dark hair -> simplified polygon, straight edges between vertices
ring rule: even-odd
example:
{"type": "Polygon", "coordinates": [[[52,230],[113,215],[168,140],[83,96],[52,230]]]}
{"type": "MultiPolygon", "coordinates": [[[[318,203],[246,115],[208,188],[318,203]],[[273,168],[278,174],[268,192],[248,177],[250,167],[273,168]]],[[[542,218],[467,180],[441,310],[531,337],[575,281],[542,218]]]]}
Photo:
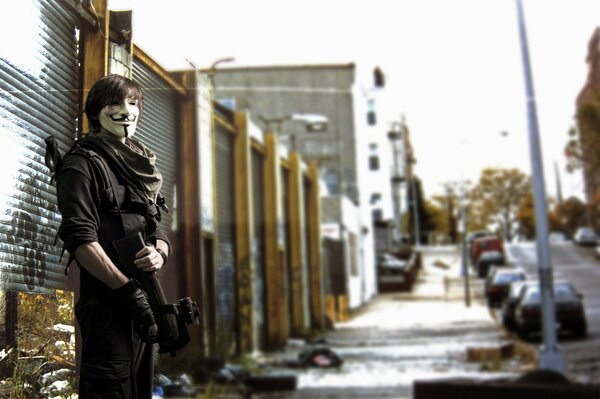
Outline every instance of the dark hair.
{"type": "Polygon", "coordinates": [[[90,90],[87,97],[84,110],[87,116],[91,130],[95,132],[100,131],[101,126],[99,121],[98,116],[103,107],[109,104],[114,98],[123,99],[128,96],[135,98],[138,102],[140,113],[138,120],[142,117],[143,103],[142,87],[137,83],[123,76],[115,74],[110,74],[96,81],[90,90]]]}

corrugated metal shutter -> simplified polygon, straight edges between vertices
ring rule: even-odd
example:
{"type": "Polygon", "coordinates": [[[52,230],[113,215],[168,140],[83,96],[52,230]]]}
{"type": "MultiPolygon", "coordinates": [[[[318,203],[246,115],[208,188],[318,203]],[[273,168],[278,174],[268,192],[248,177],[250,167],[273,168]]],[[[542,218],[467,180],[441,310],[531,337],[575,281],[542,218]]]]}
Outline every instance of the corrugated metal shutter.
{"type": "Polygon", "coordinates": [[[169,234],[177,228],[173,226],[174,216],[176,177],[176,143],[177,121],[177,93],[150,69],[134,58],[132,79],[142,86],[144,96],[143,101],[143,113],[140,125],[137,127],[135,137],[139,139],[157,155],[157,165],[163,177],[163,182],[161,193],[166,200],[169,209],[168,213],[162,213],[161,227],[169,234]]]}
{"type": "Polygon", "coordinates": [[[77,118],[79,107],[79,81],[80,69],[78,60],[76,27],[77,19],[56,2],[44,1],[32,1],[14,4],[27,18],[11,38],[3,34],[3,40],[10,46],[3,46],[0,55],[0,147],[2,151],[2,173],[0,177],[0,289],[10,289],[26,292],[49,293],[56,289],[65,289],[64,265],[59,264],[60,249],[53,244],[60,221],[56,200],[56,189],[50,182],[50,176],[44,162],[45,146],[44,139],[51,134],[55,136],[63,154],[70,148],[76,134],[77,118]]]}
{"type": "MultiPolygon", "coordinates": [[[[236,287],[235,280],[235,234],[234,225],[235,221],[234,206],[234,193],[233,178],[234,174],[233,163],[233,139],[229,132],[217,124],[216,129],[216,163],[217,217],[218,263],[216,280],[217,284],[216,290],[218,301],[218,323],[219,335],[225,339],[225,334],[235,334],[235,309],[236,305],[235,298],[236,287]]],[[[235,336],[228,336],[233,340],[235,336]]]]}
{"type": "Polygon", "coordinates": [[[252,207],[254,223],[253,228],[253,233],[252,252],[254,260],[253,299],[253,304],[255,315],[257,344],[259,349],[264,349],[266,341],[266,318],[265,305],[266,301],[265,260],[265,228],[264,221],[265,217],[264,206],[264,161],[263,156],[254,150],[251,157],[252,195],[252,207]]]}

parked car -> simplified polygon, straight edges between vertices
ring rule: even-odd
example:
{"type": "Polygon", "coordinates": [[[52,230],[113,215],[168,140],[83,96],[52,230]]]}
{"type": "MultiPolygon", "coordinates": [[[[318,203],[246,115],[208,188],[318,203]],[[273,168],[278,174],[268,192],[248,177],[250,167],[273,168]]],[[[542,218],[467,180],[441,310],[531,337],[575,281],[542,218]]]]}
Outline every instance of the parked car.
{"type": "Polygon", "coordinates": [[[577,229],[577,230],[573,238],[575,244],[580,245],[598,245],[598,238],[595,232],[592,228],[588,227],[581,227],[577,229]]]}
{"type": "Polygon", "coordinates": [[[523,281],[516,281],[509,284],[508,288],[508,292],[506,296],[502,302],[501,308],[501,312],[502,322],[505,328],[509,330],[515,330],[516,326],[515,317],[515,308],[519,298],[522,289],[527,285],[535,284],[539,284],[539,281],[535,280],[525,280],[523,281]]]}
{"type": "Polygon", "coordinates": [[[514,282],[526,280],[526,274],[522,268],[505,267],[499,268],[494,266],[489,273],[485,283],[485,294],[489,307],[499,307],[508,294],[510,284],[514,282]]]}
{"type": "Polygon", "coordinates": [[[390,254],[384,253],[379,257],[378,262],[378,268],[380,274],[402,274],[406,272],[408,267],[408,261],[400,259],[397,257],[390,254]]]}
{"type": "Polygon", "coordinates": [[[564,233],[559,231],[554,231],[549,234],[549,241],[554,243],[558,243],[565,242],[567,241],[566,237],[564,233]]]}
{"type": "Polygon", "coordinates": [[[492,236],[492,233],[489,232],[484,230],[479,231],[469,232],[466,237],[466,244],[469,251],[470,253],[474,241],[475,239],[488,236],[492,236]]]}
{"type": "Polygon", "coordinates": [[[478,277],[482,278],[486,278],[488,274],[489,270],[492,266],[498,266],[505,265],[505,260],[504,255],[501,251],[492,250],[490,251],[484,251],[479,255],[478,260],[476,266],[476,270],[478,277]]]}
{"type": "Polygon", "coordinates": [[[476,267],[480,257],[483,252],[490,251],[496,251],[504,255],[504,251],[502,239],[500,237],[493,235],[487,235],[479,238],[475,238],[471,246],[471,257],[472,265],[476,267]]]}
{"type": "MultiPolygon", "coordinates": [[[[575,288],[571,283],[564,281],[554,282],[554,293],[555,313],[557,328],[560,331],[568,331],[583,339],[587,334],[587,322],[583,300],[583,296],[575,288]]],[[[539,284],[525,286],[521,291],[515,309],[515,323],[517,332],[522,336],[525,337],[531,334],[541,332],[542,317],[541,310],[541,294],[539,284]]]]}

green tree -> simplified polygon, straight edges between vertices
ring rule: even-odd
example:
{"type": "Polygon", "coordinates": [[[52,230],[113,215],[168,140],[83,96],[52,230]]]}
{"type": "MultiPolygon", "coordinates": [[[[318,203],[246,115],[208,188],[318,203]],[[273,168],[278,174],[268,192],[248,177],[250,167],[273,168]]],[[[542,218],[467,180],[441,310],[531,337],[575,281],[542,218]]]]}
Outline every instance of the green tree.
{"type": "Polygon", "coordinates": [[[429,233],[433,233],[437,235],[446,235],[448,231],[448,223],[444,209],[439,206],[435,201],[426,199],[424,202],[424,209],[430,224],[428,231],[429,233]]]}
{"type": "Polygon", "coordinates": [[[459,212],[460,212],[459,198],[455,188],[455,183],[449,183],[444,184],[445,194],[443,195],[435,195],[431,198],[439,208],[442,213],[444,221],[443,223],[444,229],[443,233],[449,237],[451,243],[456,243],[458,239],[458,227],[457,222],[460,216],[459,212]]]}
{"type": "Polygon", "coordinates": [[[534,201],[532,191],[528,191],[523,197],[519,205],[517,213],[517,220],[519,224],[519,231],[522,236],[528,239],[533,239],[536,235],[535,216],[534,201]]]}
{"type": "Polygon", "coordinates": [[[471,206],[480,223],[487,226],[495,225],[500,233],[508,240],[512,240],[514,224],[515,224],[519,205],[524,196],[531,188],[531,181],[530,177],[519,170],[514,168],[509,169],[489,168],[482,170],[478,183],[471,192],[471,206]]]}
{"type": "Polygon", "coordinates": [[[575,231],[579,226],[587,224],[587,215],[585,203],[576,197],[570,197],[561,203],[563,204],[556,204],[552,212],[555,218],[558,222],[562,230],[568,237],[572,237],[575,231]]]}
{"type": "MultiPolygon", "coordinates": [[[[536,236],[536,226],[535,207],[533,193],[532,191],[528,191],[523,197],[519,205],[517,213],[517,219],[519,226],[519,233],[524,237],[528,239],[534,239],[536,236]]],[[[562,228],[555,212],[556,206],[554,206],[555,200],[550,198],[548,201],[550,207],[554,209],[548,213],[549,231],[562,231],[562,228]]]]}

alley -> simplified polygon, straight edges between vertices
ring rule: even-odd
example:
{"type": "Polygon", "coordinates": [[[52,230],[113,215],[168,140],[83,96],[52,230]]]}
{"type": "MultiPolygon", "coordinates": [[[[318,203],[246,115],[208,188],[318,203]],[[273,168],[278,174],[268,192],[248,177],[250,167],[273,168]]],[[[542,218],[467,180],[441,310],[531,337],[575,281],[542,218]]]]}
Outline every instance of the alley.
{"type": "MultiPolygon", "coordinates": [[[[421,249],[423,256],[423,268],[412,292],[381,294],[353,315],[348,322],[337,324],[335,329],[324,335],[327,345],[343,359],[343,366],[333,369],[286,369],[274,367],[267,368],[271,373],[298,374],[298,385],[295,391],[252,394],[253,398],[275,399],[326,398],[412,398],[412,383],[417,380],[457,377],[483,379],[515,376],[533,366],[532,360],[517,350],[507,359],[480,358],[468,362],[467,352],[475,353],[477,348],[494,349],[508,343],[509,339],[492,318],[482,298],[481,279],[471,278],[471,307],[465,307],[463,280],[460,276],[460,257],[454,247],[425,247],[421,249]]],[[[296,356],[304,348],[290,345],[284,351],[269,354],[266,361],[272,365],[296,356]]]]}

